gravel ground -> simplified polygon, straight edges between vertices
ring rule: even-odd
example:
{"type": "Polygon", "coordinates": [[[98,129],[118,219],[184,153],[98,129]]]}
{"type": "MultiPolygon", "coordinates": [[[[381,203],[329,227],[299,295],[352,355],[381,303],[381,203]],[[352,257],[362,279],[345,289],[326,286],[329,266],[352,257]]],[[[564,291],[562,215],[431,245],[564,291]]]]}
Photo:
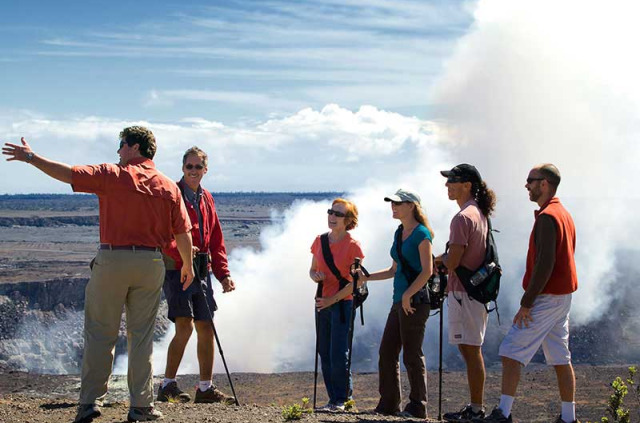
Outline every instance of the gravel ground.
{"type": "MultiPolygon", "coordinates": [[[[241,405],[158,403],[157,407],[165,414],[164,421],[175,423],[216,422],[243,423],[248,422],[284,422],[281,407],[301,402],[302,397],[313,397],[313,374],[308,372],[300,373],[262,374],[239,373],[232,376],[241,405]]],[[[17,372],[3,372],[0,381],[0,423],[37,422],[68,422],[73,421],[80,379],[77,375],[40,375],[17,372]]],[[[521,422],[541,423],[554,421],[560,407],[553,371],[541,365],[530,366],[524,373],[512,414],[521,422]]],[[[578,416],[583,423],[599,421],[605,413],[607,399],[610,394],[609,383],[617,376],[626,376],[626,367],[592,366],[576,366],[578,416]]],[[[347,413],[323,413],[303,414],[302,422],[352,422],[419,421],[371,413],[377,402],[377,373],[354,374],[356,405],[360,411],[347,413]]],[[[102,416],[94,422],[125,422],[128,408],[125,376],[114,376],[110,384],[110,392],[102,416]]],[[[443,411],[455,410],[464,405],[467,395],[465,372],[444,373],[443,411]]],[[[490,408],[499,400],[500,369],[489,369],[487,376],[487,404],[490,408]]],[[[429,414],[433,419],[438,413],[437,373],[429,372],[429,414]]],[[[179,376],[180,387],[190,392],[197,382],[197,375],[179,376]]],[[[225,374],[215,376],[215,381],[224,391],[229,392],[225,374]]],[[[638,421],[638,404],[631,401],[632,421],[638,421]]],[[[326,400],[321,383],[318,387],[318,406],[326,400]]],[[[403,376],[403,397],[408,397],[405,374],[403,376]]]]}

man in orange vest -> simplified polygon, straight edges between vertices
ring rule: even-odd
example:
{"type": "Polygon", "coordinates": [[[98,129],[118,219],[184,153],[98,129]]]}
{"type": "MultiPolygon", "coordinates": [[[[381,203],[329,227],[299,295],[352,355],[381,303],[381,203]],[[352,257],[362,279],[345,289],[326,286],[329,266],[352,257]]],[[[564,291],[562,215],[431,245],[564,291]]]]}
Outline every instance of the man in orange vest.
{"type": "Polygon", "coordinates": [[[535,212],[535,222],[530,237],[523,286],[525,291],[520,302],[520,307],[513,320],[513,325],[500,346],[499,354],[502,358],[502,392],[500,403],[483,422],[512,422],[511,410],[522,370],[542,345],[547,363],[555,368],[563,410],[554,423],[577,423],[575,411],[575,378],[568,346],[569,336],[569,315],[572,294],[577,288],[577,276],[574,256],[576,239],[574,221],[555,194],[561,179],[559,170],[553,164],[543,164],[533,168],[528,175],[526,186],[530,200],[537,203],[541,208],[535,212]]]}

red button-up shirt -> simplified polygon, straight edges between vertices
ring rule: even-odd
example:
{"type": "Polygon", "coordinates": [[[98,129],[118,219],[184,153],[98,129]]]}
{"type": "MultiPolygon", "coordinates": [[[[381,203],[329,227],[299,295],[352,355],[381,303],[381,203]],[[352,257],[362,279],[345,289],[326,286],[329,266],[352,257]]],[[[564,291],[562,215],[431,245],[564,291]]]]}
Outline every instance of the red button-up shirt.
{"type": "Polygon", "coordinates": [[[155,247],[166,247],[170,244],[174,234],[186,233],[192,228],[179,189],[175,183],[156,169],[154,163],[149,159],[142,157],[131,160],[124,166],[113,164],[74,166],[72,170],[72,187],[75,192],[97,193],[99,200],[100,242],[117,246],[131,245],[155,247]]]}

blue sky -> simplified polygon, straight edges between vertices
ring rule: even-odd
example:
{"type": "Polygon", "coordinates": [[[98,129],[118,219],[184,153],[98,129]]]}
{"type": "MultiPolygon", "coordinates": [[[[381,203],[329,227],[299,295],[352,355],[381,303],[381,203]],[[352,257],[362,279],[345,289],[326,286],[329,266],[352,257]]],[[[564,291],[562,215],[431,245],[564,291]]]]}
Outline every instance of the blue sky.
{"type": "Polygon", "coordinates": [[[366,104],[412,116],[426,117],[428,113],[428,89],[458,37],[465,33],[472,21],[470,6],[458,1],[336,1],[243,1],[216,2],[116,1],[15,2],[5,3],[0,19],[1,108],[29,110],[51,117],[78,116],[101,116],[119,119],[140,119],[170,122],[193,116],[228,123],[257,120],[294,113],[306,107],[318,109],[333,102],[353,110],[366,104]]]}

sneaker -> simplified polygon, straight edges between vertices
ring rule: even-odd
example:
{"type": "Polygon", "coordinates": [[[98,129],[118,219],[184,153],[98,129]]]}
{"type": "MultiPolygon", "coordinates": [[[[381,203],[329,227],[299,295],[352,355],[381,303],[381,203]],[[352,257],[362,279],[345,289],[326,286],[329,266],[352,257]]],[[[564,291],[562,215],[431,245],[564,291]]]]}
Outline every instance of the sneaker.
{"type": "Polygon", "coordinates": [[[556,419],[554,423],[581,423],[577,419],[572,422],[566,422],[563,420],[561,415],[559,415],[557,419],[556,419]]]}
{"type": "Polygon", "coordinates": [[[149,421],[159,420],[163,419],[163,414],[158,410],[153,407],[131,407],[128,414],[127,418],[128,422],[149,421]]]}
{"type": "Polygon", "coordinates": [[[333,404],[329,403],[328,403],[323,406],[316,408],[316,411],[325,412],[332,411],[333,407],[333,404]]]}
{"type": "Polygon", "coordinates": [[[407,418],[414,418],[414,417],[410,412],[406,411],[400,411],[394,414],[396,417],[407,418]]]}
{"type": "Polygon", "coordinates": [[[377,407],[376,407],[373,412],[376,414],[378,414],[386,416],[392,416],[396,415],[401,412],[400,411],[390,412],[381,408],[377,407]]]}
{"type": "Polygon", "coordinates": [[[490,415],[479,421],[486,423],[512,423],[512,416],[511,414],[507,417],[504,416],[502,411],[500,408],[496,407],[497,408],[494,408],[490,415]]]}
{"type": "Polygon", "coordinates": [[[425,412],[423,415],[417,415],[405,409],[404,411],[400,411],[393,414],[397,417],[406,418],[414,418],[423,420],[428,418],[425,412]]]}
{"type": "Polygon", "coordinates": [[[346,408],[344,404],[333,404],[332,407],[331,411],[336,412],[345,412],[346,410],[346,408]]]}
{"type": "Polygon", "coordinates": [[[101,412],[100,407],[96,404],[79,404],[77,414],[74,420],[74,423],[88,423],[92,422],[94,418],[101,416],[101,412]]]}
{"type": "Polygon", "coordinates": [[[475,419],[476,420],[481,420],[485,418],[485,410],[483,409],[478,412],[474,412],[472,407],[470,403],[457,412],[450,412],[443,415],[444,420],[448,422],[471,422],[475,419]]]}
{"type": "Polygon", "coordinates": [[[189,394],[184,392],[178,387],[177,382],[169,382],[163,389],[162,384],[158,387],[157,401],[162,402],[177,402],[184,403],[188,402],[192,399],[189,394]]]}
{"type": "Polygon", "coordinates": [[[211,385],[206,391],[202,391],[198,388],[196,388],[195,398],[194,403],[220,403],[231,404],[234,402],[234,398],[227,395],[215,387],[211,385]]]}

